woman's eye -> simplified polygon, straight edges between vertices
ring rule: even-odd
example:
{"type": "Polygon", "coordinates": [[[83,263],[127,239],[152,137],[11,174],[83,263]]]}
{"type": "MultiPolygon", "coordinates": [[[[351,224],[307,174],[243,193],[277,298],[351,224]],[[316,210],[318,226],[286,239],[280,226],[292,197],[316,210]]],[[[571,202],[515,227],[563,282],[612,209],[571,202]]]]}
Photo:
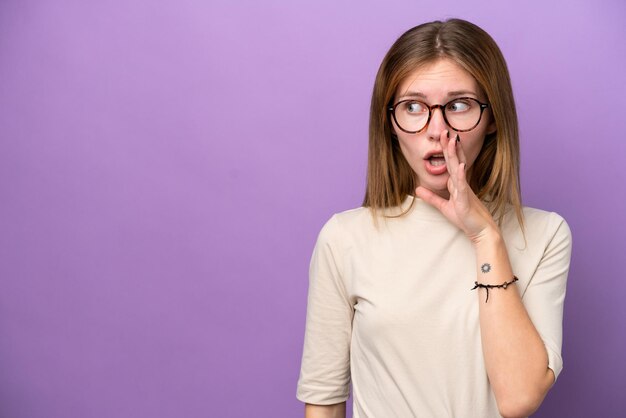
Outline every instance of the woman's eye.
{"type": "Polygon", "coordinates": [[[454,101],[448,104],[448,109],[453,112],[461,112],[469,110],[471,108],[471,104],[469,101],[461,100],[457,100],[459,101],[454,101]]]}
{"type": "Polygon", "coordinates": [[[426,108],[425,107],[422,103],[416,102],[411,102],[407,103],[407,111],[410,113],[419,113],[424,112],[426,108]]]}

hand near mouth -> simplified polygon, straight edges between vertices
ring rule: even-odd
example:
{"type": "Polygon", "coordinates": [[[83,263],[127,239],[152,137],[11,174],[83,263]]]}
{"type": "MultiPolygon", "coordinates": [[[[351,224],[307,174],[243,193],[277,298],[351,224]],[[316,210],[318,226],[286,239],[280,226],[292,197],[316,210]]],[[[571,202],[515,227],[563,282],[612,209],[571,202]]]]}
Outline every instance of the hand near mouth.
{"type": "Polygon", "coordinates": [[[442,214],[465,233],[472,242],[477,243],[491,230],[500,232],[490,212],[475,194],[469,185],[466,178],[466,159],[458,134],[448,139],[449,131],[445,130],[441,133],[440,138],[447,169],[449,175],[447,186],[450,195],[449,199],[445,199],[432,191],[422,186],[417,187],[415,191],[416,195],[439,210],[442,214]]]}

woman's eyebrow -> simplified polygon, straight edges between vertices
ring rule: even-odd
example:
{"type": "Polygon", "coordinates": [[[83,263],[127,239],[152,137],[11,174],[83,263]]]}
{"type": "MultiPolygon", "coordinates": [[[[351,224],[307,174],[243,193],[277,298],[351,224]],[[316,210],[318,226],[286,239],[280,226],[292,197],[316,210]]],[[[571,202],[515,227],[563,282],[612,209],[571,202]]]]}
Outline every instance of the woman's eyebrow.
{"type": "Polygon", "coordinates": [[[477,95],[474,91],[468,90],[458,90],[454,91],[450,91],[447,95],[448,97],[453,96],[457,96],[466,95],[468,94],[476,96],[477,95]]]}
{"type": "Polygon", "coordinates": [[[412,92],[406,92],[400,96],[403,97],[416,97],[424,98],[428,97],[424,94],[420,92],[416,92],[410,91],[412,92]]]}
{"type": "MultiPolygon", "coordinates": [[[[474,91],[470,90],[455,90],[447,93],[446,97],[458,96],[467,95],[477,96],[477,95],[474,91]]],[[[423,93],[418,91],[408,91],[410,92],[406,92],[400,97],[417,97],[426,99],[427,97],[428,96],[423,93]]]]}

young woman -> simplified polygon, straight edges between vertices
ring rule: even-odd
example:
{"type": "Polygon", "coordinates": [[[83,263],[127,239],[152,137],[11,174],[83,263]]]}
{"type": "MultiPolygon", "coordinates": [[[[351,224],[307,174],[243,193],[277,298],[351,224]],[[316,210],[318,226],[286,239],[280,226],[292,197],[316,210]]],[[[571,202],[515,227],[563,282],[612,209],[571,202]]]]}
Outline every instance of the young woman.
{"type": "Polygon", "coordinates": [[[520,205],[518,124],[507,66],[499,49],[488,33],[466,21],[454,19],[420,25],[404,33],[386,54],[376,78],[371,105],[367,186],[363,206],[333,215],[322,228],[311,258],[305,339],[296,397],[305,403],[305,417],[345,417],[345,404],[352,384],[354,417],[526,417],[537,409],[561,371],[562,315],[571,250],[571,235],[567,224],[560,215],[520,205]]]}

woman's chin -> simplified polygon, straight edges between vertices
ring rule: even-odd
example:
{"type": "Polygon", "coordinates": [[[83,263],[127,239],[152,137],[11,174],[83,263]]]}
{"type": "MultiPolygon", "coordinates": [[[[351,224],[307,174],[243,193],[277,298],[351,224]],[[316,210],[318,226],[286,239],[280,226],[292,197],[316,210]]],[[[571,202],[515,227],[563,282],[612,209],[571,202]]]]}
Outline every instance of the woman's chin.
{"type": "Polygon", "coordinates": [[[437,179],[434,181],[426,181],[420,182],[420,186],[421,186],[429,190],[438,195],[447,199],[449,198],[449,192],[447,188],[447,183],[449,176],[447,175],[441,175],[441,179],[437,179]]]}

